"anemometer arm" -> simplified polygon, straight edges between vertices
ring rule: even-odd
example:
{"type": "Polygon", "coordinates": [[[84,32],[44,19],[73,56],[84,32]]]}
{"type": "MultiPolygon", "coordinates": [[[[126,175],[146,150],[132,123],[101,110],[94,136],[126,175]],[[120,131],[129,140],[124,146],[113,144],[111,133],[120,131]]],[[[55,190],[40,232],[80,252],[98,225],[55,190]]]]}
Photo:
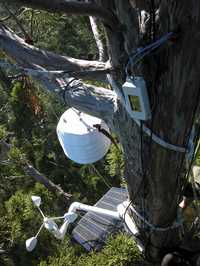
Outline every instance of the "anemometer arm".
{"type": "Polygon", "coordinates": [[[67,229],[70,223],[72,223],[77,219],[78,215],[75,213],[71,213],[67,212],[63,217],[47,218],[46,219],[46,224],[45,228],[51,232],[56,238],[62,240],[64,237],[67,231],[67,229]],[[57,227],[55,222],[53,221],[59,219],[60,219],[63,218],[64,220],[64,221],[60,228],[57,227]],[[52,226],[49,224],[52,223],[52,226]]]}
{"type": "Polygon", "coordinates": [[[105,209],[94,206],[92,206],[84,204],[77,202],[75,202],[70,205],[69,210],[65,215],[67,215],[69,213],[76,213],[78,211],[92,212],[104,215],[109,216],[116,219],[121,219],[119,213],[116,211],[112,211],[105,209]]]}

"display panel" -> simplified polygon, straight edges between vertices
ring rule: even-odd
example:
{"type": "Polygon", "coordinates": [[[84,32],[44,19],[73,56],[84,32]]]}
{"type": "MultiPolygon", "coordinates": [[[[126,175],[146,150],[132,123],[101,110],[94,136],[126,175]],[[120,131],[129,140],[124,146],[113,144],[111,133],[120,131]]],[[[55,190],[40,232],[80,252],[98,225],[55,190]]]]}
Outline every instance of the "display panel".
{"type": "Polygon", "coordinates": [[[138,96],[128,95],[129,100],[131,107],[133,111],[142,112],[142,110],[139,97],[138,96]]]}

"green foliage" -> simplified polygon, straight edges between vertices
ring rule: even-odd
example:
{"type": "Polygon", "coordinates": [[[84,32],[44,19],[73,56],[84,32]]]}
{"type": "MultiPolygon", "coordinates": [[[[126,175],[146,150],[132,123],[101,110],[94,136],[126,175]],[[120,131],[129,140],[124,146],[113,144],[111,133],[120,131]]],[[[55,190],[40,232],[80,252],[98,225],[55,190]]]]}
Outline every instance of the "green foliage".
{"type": "Polygon", "coordinates": [[[46,261],[42,261],[39,266],[73,266],[71,265],[78,266],[122,266],[135,265],[138,263],[143,263],[143,259],[141,254],[138,249],[133,239],[125,234],[121,233],[115,237],[110,237],[107,242],[106,246],[103,248],[101,252],[91,252],[93,253],[83,255],[79,257],[75,248],[67,247],[61,249],[59,253],[56,257],[51,257],[46,261]]]}
{"type": "Polygon", "coordinates": [[[9,159],[10,159],[14,162],[16,162],[16,164],[21,164],[19,163],[24,161],[26,157],[25,154],[23,154],[21,150],[18,148],[14,146],[10,149],[10,150],[8,154],[9,159]]]}
{"type": "Polygon", "coordinates": [[[107,161],[106,169],[111,177],[116,178],[122,178],[123,176],[124,168],[124,164],[122,152],[114,145],[112,145],[110,150],[108,154],[106,156],[106,163],[107,161]]]}
{"type": "Polygon", "coordinates": [[[0,139],[6,139],[4,138],[8,135],[7,134],[5,126],[1,125],[0,126],[0,139]]]}
{"type": "Polygon", "coordinates": [[[36,130],[36,133],[39,126],[40,128],[41,122],[41,116],[36,115],[34,111],[33,100],[36,102],[36,93],[38,92],[33,91],[34,88],[31,89],[27,87],[21,82],[16,82],[13,86],[11,93],[11,97],[9,99],[10,103],[13,113],[13,115],[10,120],[10,130],[13,130],[17,136],[21,140],[25,138],[30,139],[36,130]]]}
{"type": "MultiPolygon", "coordinates": [[[[46,204],[52,201],[53,203],[53,199],[52,194],[50,194],[48,190],[44,188],[44,186],[38,183],[37,182],[33,189],[26,193],[23,190],[19,190],[12,196],[10,198],[5,204],[8,219],[11,221],[11,236],[13,240],[15,240],[19,238],[23,240],[23,242],[27,237],[30,232],[30,225],[34,227],[35,224],[38,224],[38,221],[41,221],[41,216],[33,205],[31,199],[31,195],[39,195],[42,197],[42,201],[45,208],[44,210],[51,213],[52,212],[52,208],[46,204]]],[[[55,197],[54,200],[55,202],[55,197]]]]}
{"type": "MultiPolygon", "coordinates": [[[[54,238],[48,233],[44,231],[42,233],[39,237],[39,242],[35,251],[27,254],[27,252],[25,249],[25,241],[36,233],[39,228],[41,224],[42,220],[41,216],[38,211],[33,205],[31,201],[31,195],[40,195],[42,199],[42,208],[45,213],[51,216],[55,214],[54,207],[59,206],[59,200],[50,193],[44,186],[37,183],[34,187],[26,193],[22,190],[18,190],[6,203],[5,201],[6,221],[10,229],[9,232],[10,236],[9,237],[14,244],[10,247],[13,254],[13,261],[18,265],[36,265],[39,259],[44,259],[49,253],[53,254],[57,249],[59,242],[56,242],[54,238]],[[48,246],[43,244],[48,242],[48,246]]],[[[60,206],[60,212],[63,206],[60,206]]]]}
{"type": "Polygon", "coordinates": [[[64,240],[63,243],[64,244],[60,246],[60,248],[54,256],[51,256],[46,260],[41,261],[39,265],[42,266],[50,265],[54,266],[52,265],[58,266],[56,265],[63,266],[71,266],[76,265],[78,259],[81,254],[82,253],[84,252],[81,248],[75,245],[73,247],[69,240],[64,240]]]}
{"type": "Polygon", "coordinates": [[[106,247],[99,253],[95,253],[95,252],[88,256],[84,257],[82,257],[77,265],[91,266],[96,265],[106,266],[107,265],[112,266],[116,265],[121,266],[132,265],[135,263],[141,262],[142,261],[142,257],[136,245],[131,238],[123,234],[119,234],[116,238],[112,238],[112,236],[108,241],[106,247]]]}
{"type": "Polygon", "coordinates": [[[96,52],[96,47],[95,43],[91,37],[91,31],[89,23],[87,18],[81,17],[67,16],[63,16],[53,15],[42,12],[35,17],[36,20],[42,20],[42,26],[38,23],[38,30],[34,31],[36,35],[39,29],[39,31],[45,35],[40,34],[40,36],[36,37],[37,43],[40,47],[55,51],[59,53],[64,53],[71,56],[76,57],[80,57],[88,59],[88,55],[95,56],[96,52]],[[49,39],[48,44],[44,39],[49,39]],[[43,19],[45,13],[45,20],[43,19]]]}

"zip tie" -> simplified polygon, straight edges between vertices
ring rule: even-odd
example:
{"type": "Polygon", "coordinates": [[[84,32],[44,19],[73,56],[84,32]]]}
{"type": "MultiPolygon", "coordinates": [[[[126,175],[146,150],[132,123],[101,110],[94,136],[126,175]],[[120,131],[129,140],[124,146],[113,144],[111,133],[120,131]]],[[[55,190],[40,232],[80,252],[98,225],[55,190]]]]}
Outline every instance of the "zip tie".
{"type": "MultiPolygon", "coordinates": [[[[164,140],[160,137],[154,133],[152,133],[152,130],[151,130],[143,124],[143,128],[142,126],[144,132],[150,137],[152,137],[152,141],[153,140],[158,144],[161,146],[165,147],[164,148],[178,152],[180,152],[184,153],[189,151],[186,147],[182,147],[177,145],[172,144],[164,140]]],[[[139,127],[140,125],[140,121],[136,119],[134,119],[134,120],[139,127]]]]}
{"type": "Polygon", "coordinates": [[[140,214],[137,212],[133,206],[130,206],[131,210],[135,213],[137,217],[141,220],[149,227],[153,230],[156,231],[166,231],[182,226],[183,222],[183,219],[181,219],[178,221],[174,221],[172,225],[171,226],[163,227],[158,227],[152,224],[145,219],[147,218],[145,218],[140,214]]]}

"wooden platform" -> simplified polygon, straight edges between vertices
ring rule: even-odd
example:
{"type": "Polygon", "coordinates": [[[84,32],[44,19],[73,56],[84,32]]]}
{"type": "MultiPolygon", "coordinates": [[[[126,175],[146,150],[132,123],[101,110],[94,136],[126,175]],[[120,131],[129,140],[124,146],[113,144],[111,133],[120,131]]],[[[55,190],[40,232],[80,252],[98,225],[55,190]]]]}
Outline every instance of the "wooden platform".
{"type": "MultiPolygon", "coordinates": [[[[81,219],[73,230],[72,233],[72,237],[79,243],[88,251],[94,250],[99,250],[105,243],[106,239],[108,235],[120,230],[123,230],[123,225],[121,221],[105,216],[88,212],[81,219]]],[[[117,205],[121,203],[127,199],[128,194],[126,189],[122,188],[118,188],[112,187],[95,205],[95,206],[103,208],[114,211],[116,211],[117,205]]]]}

